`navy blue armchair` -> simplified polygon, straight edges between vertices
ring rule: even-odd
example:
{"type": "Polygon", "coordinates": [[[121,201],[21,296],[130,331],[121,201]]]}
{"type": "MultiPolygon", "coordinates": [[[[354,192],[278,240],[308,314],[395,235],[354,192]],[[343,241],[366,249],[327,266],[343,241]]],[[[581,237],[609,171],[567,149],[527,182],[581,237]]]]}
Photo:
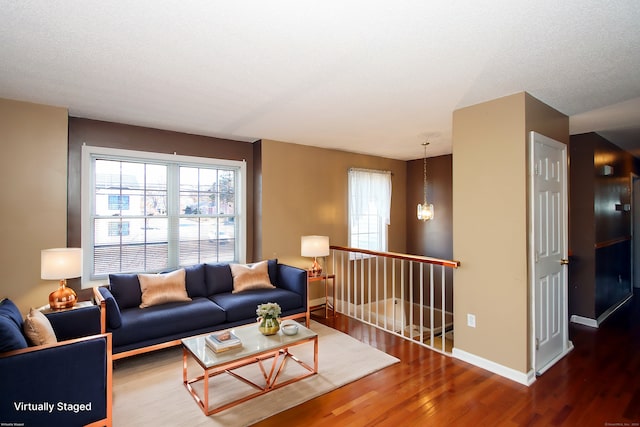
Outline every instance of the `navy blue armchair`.
{"type": "Polygon", "coordinates": [[[47,316],[56,334],[57,343],[31,347],[27,346],[22,331],[22,317],[11,300],[3,300],[0,304],[0,376],[3,390],[0,396],[0,423],[4,425],[49,426],[112,426],[112,367],[111,334],[94,334],[100,331],[100,314],[98,306],[53,313],[47,316]]]}

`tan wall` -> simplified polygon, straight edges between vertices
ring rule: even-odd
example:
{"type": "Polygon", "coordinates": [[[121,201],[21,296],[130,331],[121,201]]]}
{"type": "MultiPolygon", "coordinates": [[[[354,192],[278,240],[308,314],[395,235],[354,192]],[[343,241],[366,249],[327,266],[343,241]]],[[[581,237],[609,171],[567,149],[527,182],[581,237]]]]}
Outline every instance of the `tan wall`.
{"type": "Polygon", "coordinates": [[[456,348],[526,373],[527,302],[526,191],[526,163],[524,93],[454,111],[453,122],[453,236],[454,259],[461,260],[462,266],[454,272],[455,344],[456,348]],[[467,327],[466,313],[476,314],[476,328],[467,327]]]}
{"type": "MultiPolygon", "coordinates": [[[[526,128],[525,141],[528,140],[530,130],[534,131],[560,142],[568,145],[570,140],[569,125],[569,117],[561,113],[528,94],[525,94],[526,128]]],[[[531,338],[534,333],[534,326],[530,322],[529,327],[529,334],[526,341],[527,349],[527,366],[532,370],[532,363],[531,356],[532,350],[531,346],[532,340],[531,338]]],[[[528,317],[531,318],[531,292],[527,292],[527,298],[528,317]]],[[[567,155],[570,150],[567,149],[567,155]]]]}
{"type": "Polygon", "coordinates": [[[568,118],[525,93],[521,93],[455,111],[453,118],[453,236],[454,259],[461,260],[462,267],[454,271],[455,339],[456,348],[524,373],[531,370],[530,353],[529,296],[527,258],[527,131],[534,130],[562,142],[568,142],[568,118]],[[476,328],[467,327],[467,313],[476,314],[476,328]]]}
{"type": "Polygon", "coordinates": [[[67,237],[66,229],[67,213],[67,132],[68,114],[66,109],[9,100],[0,99],[0,137],[3,152],[0,162],[0,179],[4,184],[0,226],[2,238],[0,242],[0,257],[3,275],[0,284],[0,297],[10,297],[24,314],[31,306],[38,307],[48,303],[48,294],[58,286],[56,282],[40,280],[40,252],[43,248],[66,247],[67,237]]]}
{"type": "Polygon", "coordinates": [[[529,94],[525,94],[526,122],[526,128],[527,136],[531,130],[568,145],[570,140],[569,127],[569,118],[555,109],[537,99],[529,94]]]}
{"type": "Polygon", "coordinates": [[[313,234],[330,236],[330,244],[348,246],[347,206],[348,171],[351,167],[392,171],[392,195],[391,224],[389,228],[389,251],[404,252],[406,248],[406,162],[402,161],[269,140],[262,140],[262,210],[260,219],[262,231],[260,250],[262,258],[278,258],[281,262],[305,268],[310,265],[310,260],[300,256],[300,236],[313,234]]]}

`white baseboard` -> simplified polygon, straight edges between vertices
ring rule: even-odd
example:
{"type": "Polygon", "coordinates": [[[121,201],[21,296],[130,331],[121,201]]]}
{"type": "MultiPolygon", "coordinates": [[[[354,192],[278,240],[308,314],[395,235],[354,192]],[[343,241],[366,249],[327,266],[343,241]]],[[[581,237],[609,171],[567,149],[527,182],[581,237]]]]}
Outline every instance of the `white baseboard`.
{"type": "Polygon", "coordinates": [[[543,367],[536,372],[536,375],[539,376],[543,374],[560,360],[565,357],[568,353],[572,351],[574,348],[572,341],[567,341],[566,345],[564,350],[543,367]]]}
{"type": "Polygon", "coordinates": [[[633,293],[632,292],[616,304],[611,307],[602,314],[596,319],[594,319],[576,315],[572,315],[569,320],[573,323],[580,324],[586,326],[595,328],[599,328],[599,325],[603,323],[607,318],[617,310],[628,302],[633,297],[633,293]]]}
{"type": "Polygon", "coordinates": [[[575,315],[571,315],[570,320],[573,324],[574,323],[594,328],[598,328],[598,321],[595,319],[593,319],[581,316],[575,315]]]}
{"type": "Polygon", "coordinates": [[[529,373],[523,373],[475,355],[453,347],[452,356],[456,358],[511,380],[529,387],[536,379],[535,373],[532,369],[529,373]]]}
{"type": "Polygon", "coordinates": [[[309,306],[312,307],[323,305],[325,302],[325,298],[323,297],[319,298],[318,298],[311,300],[309,300],[309,306]]]}

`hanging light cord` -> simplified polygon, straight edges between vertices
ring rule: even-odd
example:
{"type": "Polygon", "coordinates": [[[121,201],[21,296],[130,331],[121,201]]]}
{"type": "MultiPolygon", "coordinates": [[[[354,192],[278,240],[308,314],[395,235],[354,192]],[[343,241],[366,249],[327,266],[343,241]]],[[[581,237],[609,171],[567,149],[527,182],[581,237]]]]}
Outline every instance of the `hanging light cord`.
{"type": "Polygon", "coordinates": [[[423,166],[424,190],[424,203],[426,206],[427,202],[427,165],[426,152],[427,146],[430,142],[425,142],[424,144],[423,142],[424,150],[423,166]]]}

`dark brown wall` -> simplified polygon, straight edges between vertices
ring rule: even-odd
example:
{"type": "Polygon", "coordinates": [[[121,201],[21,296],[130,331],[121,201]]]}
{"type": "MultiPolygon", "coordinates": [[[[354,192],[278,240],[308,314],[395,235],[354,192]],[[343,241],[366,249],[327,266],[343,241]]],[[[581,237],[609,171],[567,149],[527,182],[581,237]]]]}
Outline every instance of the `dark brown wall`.
{"type": "Polygon", "coordinates": [[[253,144],[238,141],[180,133],[136,126],[69,117],[68,181],[68,245],[73,246],[80,246],[81,238],[81,148],[84,143],[93,146],[161,153],[175,153],[182,155],[233,160],[246,160],[247,164],[247,260],[253,259],[253,156],[253,144]]]}
{"type": "Polygon", "coordinates": [[[594,159],[595,171],[595,185],[594,196],[596,241],[595,246],[595,275],[596,279],[595,306],[595,317],[599,317],[630,294],[631,283],[631,223],[632,217],[630,211],[616,210],[616,205],[631,204],[631,175],[634,171],[633,156],[596,134],[596,138],[594,159]],[[605,177],[601,172],[603,163],[613,167],[613,174],[605,177]]]}
{"type": "MultiPolygon", "coordinates": [[[[453,256],[452,201],[452,155],[445,155],[427,159],[427,200],[434,205],[434,219],[426,222],[418,220],[416,216],[417,204],[422,202],[424,198],[423,173],[423,159],[407,161],[407,211],[406,215],[407,235],[407,252],[411,254],[451,260],[453,256]]],[[[453,313],[453,286],[448,286],[446,290],[446,310],[453,313]]],[[[435,285],[434,306],[440,307],[441,295],[440,287],[435,285]]],[[[445,270],[447,284],[453,284],[453,272],[450,268],[445,270]]],[[[441,270],[437,268],[434,271],[434,283],[439,284],[441,280],[441,270]]],[[[425,283],[429,283],[430,279],[428,268],[424,278],[425,283]]],[[[419,266],[415,265],[414,277],[419,277],[419,266]]],[[[419,295],[417,279],[413,291],[419,295]]],[[[429,298],[426,294],[423,304],[430,304],[429,298]]]]}
{"type": "Polygon", "coordinates": [[[571,159],[570,164],[570,245],[572,256],[569,273],[570,291],[570,314],[596,319],[629,294],[631,279],[631,212],[616,210],[615,205],[631,204],[631,173],[639,173],[637,161],[630,153],[626,152],[595,133],[572,135],[570,146],[571,159]],[[603,175],[603,165],[611,166],[613,171],[612,175],[603,175]]]}
{"type": "Polygon", "coordinates": [[[407,252],[410,254],[426,256],[450,260],[453,256],[452,196],[452,155],[445,155],[427,159],[427,200],[434,205],[435,214],[433,220],[425,222],[418,220],[416,216],[417,203],[422,203],[424,197],[423,182],[423,159],[407,161],[407,212],[406,216],[407,234],[407,252]]]}
{"type": "Polygon", "coordinates": [[[600,245],[610,241],[629,237],[631,232],[631,212],[615,211],[615,204],[629,204],[631,200],[631,186],[630,175],[633,171],[633,156],[596,134],[586,134],[595,141],[594,154],[595,179],[594,200],[594,205],[596,213],[596,244],[600,245]],[[613,174],[608,176],[603,175],[601,171],[605,164],[613,167],[613,174]]]}
{"type": "Polygon", "coordinates": [[[595,141],[590,138],[572,137],[570,145],[569,190],[569,251],[570,255],[569,274],[569,314],[591,318],[595,318],[595,254],[594,248],[595,228],[594,193],[595,186],[594,157],[595,141]]]}
{"type": "MultiPolygon", "coordinates": [[[[253,216],[253,239],[254,257],[252,261],[264,259],[262,255],[262,181],[262,140],[254,142],[253,161],[254,161],[253,202],[254,209],[253,216]]],[[[251,260],[249,257],[247,261],[251,260]]]]}

